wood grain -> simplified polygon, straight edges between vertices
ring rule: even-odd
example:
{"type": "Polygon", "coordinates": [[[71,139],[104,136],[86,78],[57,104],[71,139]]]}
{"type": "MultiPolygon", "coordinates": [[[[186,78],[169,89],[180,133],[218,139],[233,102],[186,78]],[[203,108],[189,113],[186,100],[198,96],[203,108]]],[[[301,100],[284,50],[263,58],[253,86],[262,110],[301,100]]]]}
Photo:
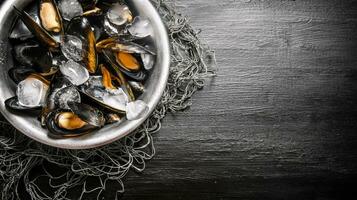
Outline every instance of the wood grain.
{"type": "Polygon", "coordinates": [[[169,116],[165,119],[162,131],[155,136],[157,155],[148,165],[147,170],[142,174],[128,175],[124,199],[315,199],[340,199],[354,192],[352,185],[356,183],[357,155],[356,149],[357,141],[357,111],[356,106],[357,94],[357,42],[357,1],[318,0],[312,1],[282,1],[206,0],[177,0],[172,2],[185,14],[189,16],[194,27],[202,30],[201,37],[207,41],[216,52],[219,69],[218,77],[208,83],[207,87],[195,96],[192,108],[184,112],[169,116]]]}
{"type": "MultiPolygon", "coordinates": [[[[191,109],[181,113],[167,116],[164,121],[162,130],[154,136],[157,154],[147,165],[147,169],[139,174],[132,172],[125,178],[126,192],[122,199],[319,199],[344,199],[357,192],[353,186],[357,184],[357,47],[357,1],[350,0],[212,0],[170,0],[183,13],[189,16],[194,27],[202,30],[201,36],[215,50],[219,69],[217,77],[207,82],[207,86],[194,97],[191,109]]],[[[107,188],[109,194],[115,187],[107,188]]]]}

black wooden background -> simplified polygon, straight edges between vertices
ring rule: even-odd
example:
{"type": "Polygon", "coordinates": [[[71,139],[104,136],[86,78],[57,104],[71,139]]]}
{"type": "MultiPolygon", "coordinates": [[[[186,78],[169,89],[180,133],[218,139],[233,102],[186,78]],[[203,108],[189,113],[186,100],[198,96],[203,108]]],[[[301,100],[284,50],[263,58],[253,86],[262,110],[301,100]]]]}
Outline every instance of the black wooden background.
{"type": "Polygon", "coordinates": [[[201,36],[215,49],[219,68],[218,77],[207,83],[207,87],[196,95],[191,110],[166,117],[161,133],[155,135],[157,154],[142,174],[132,174],[127,177],[125,199],[323,199],[343,199],[356,192],[357,176],[357,1],[322,0],[177,0],[173,1],[181,12],[189,16],[194,27],[202,30],[201,36]]]}
{"type": "Polygon", "coordinates": [[[147,169],[139,174],[132,172],[125,178],[125,193],[122,199],[310,199],[322,200],[335,199],[344,199],[356,193],[357,175],[357,1],[324,0],[171,0],[182,13],[189,16],[194,27],[202,30],[201,37],[207,41],[216,52],[219,69],[217,78],[207,82],[207,86],[194,97],[192,109],[165,117],[162,130],[154,136],[157,154],[147,165],[147,169]]]}

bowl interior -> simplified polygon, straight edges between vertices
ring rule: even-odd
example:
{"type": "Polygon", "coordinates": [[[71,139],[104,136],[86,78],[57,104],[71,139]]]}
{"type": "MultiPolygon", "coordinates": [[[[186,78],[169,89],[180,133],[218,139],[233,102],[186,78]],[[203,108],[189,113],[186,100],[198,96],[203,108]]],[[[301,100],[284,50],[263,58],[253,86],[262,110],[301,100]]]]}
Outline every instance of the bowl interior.
{"type": "Polygon", "coordinates": [[[149,111],[146,115],[139,119],[131,121],[126,121],[116,124],[108,125],[101,129],[80,137],[75,138],[57,139],[49,137],[47,129],[41,127],[39,122],[35,116],[29,116],[10,113],[5,107],[4,101],[9,98],[15,95],[16,86],[9,77],[7,73],[9,69],[13,67],[13,60],[11,54],[11,47],[8,40],[8,36],[10,31],[10,25],[13,21],[16,15],[13,11],[13,6],[23,9],[35,0],[7,0],[2,3],[0,10],[0,100],[0,109],[5,118],[17,129],[29,137],[39,142],[56,147],[70,149],[85,149],[97,147],[110,143],[125,136],[134,130],[147,119],[159,101],[167,82],[169,71],[169,61],[170,55],[168,38],[166,30],[157,11],[148,0],[132,0],[128,1],[128,5],[132,9],[134,13],[149,19],[154,29],[153,40],[157,50],[156,64],[152,70],[148,79],[145,84],[146,90],[140,99],[146,102],[149,107],[149,111]]]}

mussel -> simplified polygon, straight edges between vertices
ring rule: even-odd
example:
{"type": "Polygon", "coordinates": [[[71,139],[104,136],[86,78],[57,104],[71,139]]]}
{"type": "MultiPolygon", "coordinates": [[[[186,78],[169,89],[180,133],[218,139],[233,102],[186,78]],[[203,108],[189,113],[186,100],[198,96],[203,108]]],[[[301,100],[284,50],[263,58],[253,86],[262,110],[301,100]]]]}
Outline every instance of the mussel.
{"type": "Polygon", "coordinates": [[[52,57],[53,59],[51,52],[40,46],[37,42],[33,41],[28,41],[30,42],[23,43],[15,46],[14,49],[13,53],[16,60],[21,64],[27,66],[31,68],[31,67],[36,71],[42,73],[48,72],[51,70],[52,66],[52,57]]]}
{"type": "Polygon", "coordinates": [[[27,107],[20,104],[17,97],[15,96],[11,98],[10,98],[5,101],[5,105],[7,109],[13,112],[18,112],[37,113],[41,111],[41,106],[31,107],[27,107]]]}
{"type": "Polygon", "coordinates": [[[40,3],[39,15],[40,17],[41,23],[43,28],[50,32],[59,33],[62,31],[63,34],[63,29],[62,18],[58,9],[57,4],[53,1],[55,0],[41,0],[40,3]]]}
{"type": "Polygon", "coordinates": [[[67,87],[59,89],[54,95],[54,104],[56,108],[65,109],[70,109],[69,105],[67,104],[70,102],[81,103],[81,96],[79,92],[75,86],[67,86],[67,87]]]}
{"type": "Polygon", "coordinates": [[[42,44],[47,47],[51,50],[54,51],[58,49],[59,45],[59,43],[43,28],[38,24],[36,22],[27,12],[23,11],[21,11],[15,7],[14,8],[15,12],[24,23],[28,29],[32,32],[41,43],[42,44]]]}
{"type": "Polygon", "coordinates": [[[36,8],[25,11],[14,8],[15,12],[21,20],[17,20],[16,26],[9,37],[13,46],[13,53],[15,60],[15,66],[8,71],[10,78],[18,84],[16,96],[5,101],[6,108],[15,112],[36,113],[43,127],[49,130],[49,136],[57,138],[76,137],[93,131],[102,127],[106,124],[119,123],[125,118],[129,120],[135,120],[149,112],[149,107],[144,101],[140,100],[141,95],[145,90],[144,83],[149,74],[148,70],[153,67],[156,55],[152,38],[148,37],[152,32],[150,21],[139,16],[135,17],[129,8],[124,2],[116,0],[39,0],[36,8]]]}
{"type": "Polygon", "coordinates": [[[96,4],[97,4],[98,0],[78,0],[81,4],[83,8],[85,11],[90,10],[94,8],[95,8],[96,4]]]}
{"type": "Polygon", "coordinates": [[[70,110],[57,109],[49,113],[46,118],[46,126],[53,136],[60,137],[74,137],[79,136],[94,130],[100,128],[105,125],[105,119],[103,113],[97,109],[88,105],[80,103],[74,102],[68,102],[70,110]]]}
{"type": "Polygon", "coordinates": [[[102,64],[101,63],[100,67],[103,79],[102,77],[102,83],[105,88],[109,90],[115,89],[115,88],[112,82],[111,74],[106,67],[102,64]]]}
{"type": "Polygon", "coordinates": [[[121,121],[122,119],[118,114],[114,113],[108,113],[110,114],[106,114],[105,117],[106,124],[111,124],[116,123],[121,121]]]}
{"type": "Polygon", "coordinates": [[[106,90],[103,88],[93,87],[95,88],[86,88],[82,87],[80,91],[82,96],[83,101],[88,103],[89,104],[94,105],[104,111],[110,113],[125,114],[125,105],[127,104],[128,100],[128,99],[125,93],[120,89],[116,90],[118,92],[114,93],[113,94],[114,91],[110,92],[106,90]]]}
{"type": "Polygon", "coordinates": [[[59,104],[61,104],[56,98],[56,97],[61,96],[61,90],[63,90],[65,88],[72,87],[73,85],[67,78],[58,74],[56,74],[54,78],[52,80],[50,86],[49,91],[46,102],[46,111],[44,114],[48,113],[48,112],[57,109],[55,108],[59,108],[59,104]],[[59,93],[58,95],[56,94],[59,93]]]}
{"type": "Polygon", "coordinates": [[[136,54],[148,54],[155,55],[155,52],[154,52],[150,49],[146,47],[144,47],[138,44],[131,41],[123,41],[119,39],[115,38],[108,38],[101,41],[96,44],[97,50],[100,51],[103,49],[109,49],[116,52],[122,52],[131,54],[135,53],[136,54]]]}
{"type": "Polygon", "coordinates": [[[104,126],[105,122],[105,119],[103,114],[100,110],[89,105],[83,103],[73,102],[68,102],[68,106],[69,106],[72,112],[73,112],[90,125],[94,127],[100,127],[104,126]]]}
{"type": "Polygon", "coordinates": [[[134,81],[128,81],[128,82],[134,92],[135,90],[135,92],[140,94],[144,93],[145,89],[144,85],[142,83],[134,81]]]}
{"type": "Polygon", "coordinates": [[[86,17],[97,16],[102,15],[102,9],[101,9],[97,7],[92,8],[94,9],[88,10],[82,13],[82,16],[86,17]]]}
{"type": "MultiPolygon", "coordinates": [[[[33,33],[29,30],[22,20],[15,20],[12,26],[10,36],[9,34],[9,39],[12,41],[16,41],[17,43],[18,39],[20,42],[35,37],[33,33]]],[[[33,20],[37,23],[40,23],[40,20],[38,14],[38,7],[36,6],[32,6],[28,11],[28,13],[33,20]]]]}
{"type": "Polygon", "coordinates": [[[23,66],[19,66],[21,67],[15,67],[11,68],[8,72],[9,77],[17,84],[28,77],[31,74],[37,72],[32,68],[27,67],[23,66]]]}
{"type": "Polygon", "coordinates": [[[76,35],[82,39],[84,48],[84,56],[83,61],[85,64],[87,68],[90,73],[95,73],[97,68],[97,56],[96,49],[95,44],[96,46],[96,40],[95,35],[89,22],[85,17],[79,16],[81,17],[76,17],[71,20],[66,30],[66,34],[76,35]]]}
{"type": "Polygon", "coordinates": [[[139,81],[143,81],[146,79],[147,75],[144,70],[137,70],[140,66],[136,65],[138,64],[136,57],[134,60],[132,56],[123,56],[120,60],[120,57],[118,60],[118,53],[113,52],[109,50],[105,49],[104,51],[103,49],[103,56],[109,64],[108,67],[110,67],[114,73],[113,74],[118,77],[118,75],[119,71],[123,73],[128,77],[134,80],[139,81]]]}

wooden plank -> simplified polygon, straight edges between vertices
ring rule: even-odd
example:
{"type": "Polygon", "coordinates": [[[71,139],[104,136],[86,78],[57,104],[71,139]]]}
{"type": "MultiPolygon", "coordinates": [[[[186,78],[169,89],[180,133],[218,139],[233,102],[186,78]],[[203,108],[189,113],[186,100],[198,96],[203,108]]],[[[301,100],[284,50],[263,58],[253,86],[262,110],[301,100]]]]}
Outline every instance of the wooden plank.
{"type": "Polygon", "coordinates": [[[220,199],[235,198],[258,199],[309,199],[320,198],[337,199],[353,192],[348,185],[354,183],[357,164],[356,150],[357,138],[356,133],[356,80],[357,61],[356,40],[357,10],[356,3],[352,1],[281,1],[182,0],[173,2],[184,13],[190,16],[190,20],[195,28],[202,29],[201,37],[207,41],[216,52],[219,68],[218,77],[211,81],[207,87],[195,96],[191,110],[166,117],[162,131],[155,136],[157,155],[148,165],[147,170],[142,174],[128,175],[125,196],[129,199],[149,198],[154,199],[220,199]]]}
{"type": "MultiPolygon", "coordinates": [[[[147,165],[147,169],[142,173],[131,172],[125,179],[126,191],[123,199],[286,199],[342,199],[355,192],[357,161],[357,109],[356,104],[357,94],[357,5],[356,1],[320,0],[283,0],[279,1],[267,0],[170,0],[181,12],[189,16],[194,27],[202,30],[201,37],[208,42],[216,52],[219,68],[218,77],[207,83],[205,88],[194,96],[192,109],[166,117],[163,123],[163,129],[154,136],[157,154],[147,165]]],[[[107,187],[109,195],[114,187],[107,187]]]]}

